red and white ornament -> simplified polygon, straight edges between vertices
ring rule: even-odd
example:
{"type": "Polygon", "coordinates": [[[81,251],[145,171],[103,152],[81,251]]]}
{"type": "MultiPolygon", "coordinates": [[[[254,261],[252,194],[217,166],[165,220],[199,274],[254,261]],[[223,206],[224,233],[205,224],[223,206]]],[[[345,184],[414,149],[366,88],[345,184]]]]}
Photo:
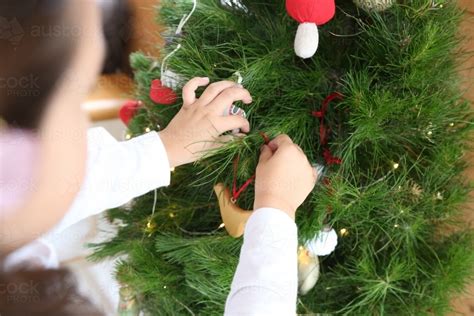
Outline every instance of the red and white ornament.
{"type": "Polygon", "coordinates": [[[156,79],[152,81],[150,91],[150,99],[154,102],[158,104],[167,105],[171,105],[177,102],[177,96],[175,92],[170,88],[163,85],[160,79],[156,79]]]}
{"type": "Polygon", "coordinates": [[[294,47],[296,55],[302,58],[309,58],[313,56],[317,50],[319,42],[318,26],[325,24],[335,16],[335,0],[286,0],[286,9],[289,15],[298,22],[301,23],[299,24],[295,38],[294,47]]]}
{"type": "Polygon", "coordinates": [[[124,124],[128,125],[130,121],[136,114],[138,110],[142,105],[142,101],[132,100],[127,100],[122,106],[119,111],[119,117],[124,124]]]}

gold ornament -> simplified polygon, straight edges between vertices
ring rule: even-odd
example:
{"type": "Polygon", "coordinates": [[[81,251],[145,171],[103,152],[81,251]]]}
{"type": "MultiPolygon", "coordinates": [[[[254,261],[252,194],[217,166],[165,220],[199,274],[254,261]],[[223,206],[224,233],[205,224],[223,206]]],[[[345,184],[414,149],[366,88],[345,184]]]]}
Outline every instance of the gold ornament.
{"type": "Polygon", "coordinates": [[[306,247],[300,246],[298,250],[298,288],[299,292],[303,295],[307,294],[315,285],[319,277],[320,272],[320,268],[318,256],[312,256],[306,247]]]}
{"type": "Polygon", "coordinates": [[[371,12],[373,11],[378,12],[384,11],[392,6],[395,2],[395,0],[353,0],[356,5],[360,8],[366,11],[371,12]]]}
{"type": "Polygon", "coordinates": [[[230,236],[237,238],[243,235],[245,226],[252,212],[251,210],[244,210],[232,202],[231,195],[229,189],[225,187],[224,183],[219,183],[214,186],[214,190],[218,200],[220,209],[221,217],[225,228],[230,236]]]}

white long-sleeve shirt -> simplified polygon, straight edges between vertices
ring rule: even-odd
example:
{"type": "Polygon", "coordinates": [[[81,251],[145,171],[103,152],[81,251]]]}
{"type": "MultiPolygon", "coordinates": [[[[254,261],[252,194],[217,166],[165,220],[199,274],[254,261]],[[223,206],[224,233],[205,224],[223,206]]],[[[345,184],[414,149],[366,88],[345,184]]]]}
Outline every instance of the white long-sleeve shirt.
{"type": "MultiPolygon", "coordinates": [[[[239,263],[233,280],[231,290],[226,303],[225,315],[296,315],[297,275],[297,230],[294,221],[282,211],[271,208],[262,208],[254,211],[246,225],[239,263]]],[[[90,216],[98,214],[107,209],[120,206],[132,199],[160,187],[170,185],[170,166],[164,146],[156,132],[151,132],[124,142],[117,142],[104,128],[95,128],[88,131],[88,157],[86,177],[79,193],[70,209],[56,227],[48,235],[59,233],[78,222],[90,216]]],[[[15,251],[6,258],[3,268],[7,270],[32,258],[43,263],[45,267],[54,268],[58,266],[56,252],[45,237],[37,240],[15,251]]]]}

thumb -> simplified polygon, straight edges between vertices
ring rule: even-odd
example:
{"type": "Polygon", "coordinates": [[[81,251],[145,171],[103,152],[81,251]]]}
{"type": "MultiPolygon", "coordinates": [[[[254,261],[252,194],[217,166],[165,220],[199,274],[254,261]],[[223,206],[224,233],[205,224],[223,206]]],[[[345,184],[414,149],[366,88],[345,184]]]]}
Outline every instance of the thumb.
{"type": "Polygon", "coordinates": [[[265,144],[264,144],[261,149],[261,153],[259,159],[259,163],[265,162],[269,160],[272,157],[273,153],[269,146],[265,144]]]}

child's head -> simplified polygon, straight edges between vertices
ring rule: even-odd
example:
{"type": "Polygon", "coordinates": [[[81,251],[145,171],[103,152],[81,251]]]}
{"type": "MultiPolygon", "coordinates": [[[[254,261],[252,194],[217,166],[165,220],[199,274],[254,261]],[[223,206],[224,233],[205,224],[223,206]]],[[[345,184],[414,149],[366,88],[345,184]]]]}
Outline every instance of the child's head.
{"type": "Polygon", "coordinates": [[[29,1],[5,0],[0,5],[0,17],[2,24],[0,31],[0,38],[4,40],[0,48],[0,117],[11,127],[34,129],[39,127],[41,117],[50,100],[58,90],[60,81],[66,76],[70,84],[84,86],[92,83],[97,72],[97,66],[101,63],[102,55],[102,42],[96,5],[93,0],[79,1],[45,0],[29,1]],[[78,72],[71,69],[71,65],[79,60],[84,70],[78,72]],[[85,49],[87,53],[79,53],[85,49]],[[69,73],[64,72],[69,69],[69,73]]]}
{"type": "MultiPolygon", "coordinates": [[[[22,198],[20,207],[16,207],[11,216],[3,216],[0,208],[0,229],[4,234],[0,243],[0,254],[5,250],[10,250],[31,240],[48,230],[58,222],[70,206],[83,181],[86,157],[86,137],[87,119],[80,107],[101,69],[104,52],[104,43],[101,29],[99,8],[94,0],[69,1],[57,0],[38,0],[32,1],[2,0],[0,7],[1,24],[0,29],[0,37],[3,41],[0,46],[0,117],[8,127],[2,127],[1,134],[8,134],[8,130],[15,127],[34,130],[38,137],[39,153],[37,157],[32,157],[35,171],[30,182],[32,189],[29,195],[22,198]]],[[[15,152],[9,154],[13,160],[15,152]]],[[[7,162],[1,161],[4,168],[7,162]]],[[[18,168],[22,166],[10,166],[18,168]]]]}

